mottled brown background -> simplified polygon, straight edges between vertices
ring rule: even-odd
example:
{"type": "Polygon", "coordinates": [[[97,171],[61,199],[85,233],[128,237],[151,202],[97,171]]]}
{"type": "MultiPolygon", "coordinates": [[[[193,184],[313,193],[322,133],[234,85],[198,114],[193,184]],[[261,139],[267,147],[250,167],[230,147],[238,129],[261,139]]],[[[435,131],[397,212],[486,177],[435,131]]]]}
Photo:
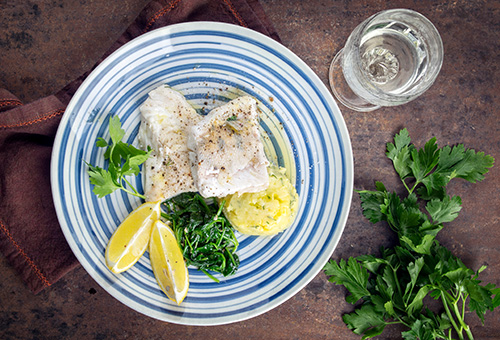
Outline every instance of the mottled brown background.
{"type": "MultiPolygon", "coordinates": [[[[437,27],[443,38],[445,53],[443,68],[434,86],[418,99],[406,105],[383,109],[370,113],[357,113],[341,107],[352,141],[355,165],[354,184],[357,189],[372,189],[374,180],[382,180],[389,189],[396,189],[397,180],[389,162],[384,155],[385,145],[400,128],[407,127],[418,147],[435,135],[440,145],[462,143],[469,147],[490,154],[500,163],[499,41],[500,2],[472,0],[440,1],[385,1],[380,0],[340,1],[263,0],[262,4],[281,37],[283,44],[304,60],[326,84],[329,64],[336,51],[341,48],[352,29],[365,18],[382,9],[401,7],[417,10],[429,18],[437,27]]],[[[142,315],[126,307],[106,293],[81,267],[35,297],[26,287],[4,258],[0,255],[0,339],[302,339],[359,339],[342,322],[341,315],[352,309],[344,300],[346,291],[328,282],[323,272],[294,297],[268,313],[244,322],[218,327],[188,327],[161,322],[142,315]]],[[[149,1],[145,0],[108,1],[104,0],[58,0],[26,1],[0,0],[0,86],[8,89],[26,103],[53,93],[94,64],[149,1]]],[[[464,207],[458,219],[448,224],[439,236],[439,240],[475,270],[485,263],[489,268],[480,276],[486,281],[500,286],[500,164],[496,164],[482,183],[472,184],[457,180],[448,191],[462,197],[464,207]]],[[[359,200],[355,195],[343,236],[332,258],[336,259],[368,253],[376,253],[380,245],[390,246],[395,241],[385,225],[373,226],[361,216],[359,200]]],[[[500,310],[487,314],[484,327],[473,313],[467,315],[476,339],[500,339],[500,310]]],[[[389,339],[401,338],[397,328],[388,328],[381,338],[389,339]]]]}

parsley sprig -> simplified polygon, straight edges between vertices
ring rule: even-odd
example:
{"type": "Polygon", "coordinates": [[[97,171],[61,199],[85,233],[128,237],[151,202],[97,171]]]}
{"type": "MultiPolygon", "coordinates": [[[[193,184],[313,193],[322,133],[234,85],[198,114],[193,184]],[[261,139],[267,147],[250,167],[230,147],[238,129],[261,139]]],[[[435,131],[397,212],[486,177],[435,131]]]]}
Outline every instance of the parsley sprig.
{"type": "Polygon", "coordinates": [[[473,183],[482,180],[495,161],[492,157],[460,145],[439,148],[434,137],[428,141],[422,149],[418,149],[412,144],[407,130],[403,129],[394,137],[394,143],[387,143],[387,157],[392,160],[395,169],[408,193],[406,197],[401,198],[398,194],[389,192],[381,182],[376,182],[374,191],[358,190],[364,216],[373,223],[385,221],[398,236],[399,244],[391,249],[381,247],[380,256],[364,255],[338,261],[330,260],[324,269],[330,281],[345,287],[351,293],[345,298],[348,303],[355,304],[362,300],[354,312],[343,315],[343,320],[355,334],[363,335],[364,340],[381,334],[386,326],[392,324],[403,324],[409,329],[401,334],[404,339],[452,339],[453,330],[460,340],[466,335],[469,340],[474,338],[465,320],[466,307],[475,312],[483,323],[486,310],[493,310],[500,305],[500,289],[490,283],[483,285],[478,278],[485,266],[476,271],[471,270],[459,259],[437,241],[436,236],[446,223],[453,221],[461,209],[461,200],[459,196],[448,196],[446,186],[453,178],[461,178],[473,183]],[[423,300],[428,296],[442,302],[441,312],[432,311],[423,300]]]}
{"type": "Polygon", "coordinates": [[[140,171],[140,165],[148,159],[152,151],[149,147],[147,151],[138,149],[133,146],[122,141],[125,135],[125,131],[121,128],[121,123],[118,116],[109,117],[109,129],[111,144],[100,136],[96,142],[96,146],[99,147],[107,148],[103,157],[108,161],[108,169],[106,169],[86,163],[89,167],[87,171],[90,177],[90,181],[94,185],[93,192],[100,198],[120,189],[132,195],[145,199],[144,195],[139,193],[133,185],[127,180],[126,176],[137,176],[140,171]]]}

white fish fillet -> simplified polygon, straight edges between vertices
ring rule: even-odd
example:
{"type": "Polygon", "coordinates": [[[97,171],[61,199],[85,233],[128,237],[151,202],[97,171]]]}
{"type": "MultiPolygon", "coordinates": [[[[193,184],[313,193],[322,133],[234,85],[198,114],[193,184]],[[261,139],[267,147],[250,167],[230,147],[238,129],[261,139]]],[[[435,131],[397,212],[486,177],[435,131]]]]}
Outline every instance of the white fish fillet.
{"type": "Polygon", "coordinates": [[[256,102],[252,97],[244,96],[233,100],[222,106],[214,109],[197,124],[191,128],[188,141],[193,176],[199,192],[203,197],[222,197],[233,193],[256,192],[264,190],[269,186],[267,167],[269,163],[264,152],[259,130],[259,118],[256,102]]]}
{"type": "Polygon", "coordinates": [[[141,118],[141,124],[138,137],[140,147],[145,150],[149,145],[153,150],[152,154],[143,166],[143,174],[145,178],[144,190],[147,201],[154,202],[167,199],[184,192],[197,191],[192,175],[187,146],[188,132],[189,127],[198,123],[202,118],[186,100],[182,94],[165,86],[161,86],[149,93],[149,98],[140,106],[141,118]]]}

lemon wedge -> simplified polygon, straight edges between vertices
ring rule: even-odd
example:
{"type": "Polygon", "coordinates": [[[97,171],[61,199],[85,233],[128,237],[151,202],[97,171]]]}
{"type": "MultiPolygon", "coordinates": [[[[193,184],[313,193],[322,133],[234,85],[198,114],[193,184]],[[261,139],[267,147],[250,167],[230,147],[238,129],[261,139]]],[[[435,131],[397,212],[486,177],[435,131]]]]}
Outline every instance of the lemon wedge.
{"type": "Polygon", "coordinates": [[[160,220],[159,220],[154,223],[151,235],[149,254],[153,271],[158,284],[168,298],[179,305],[183,301],[187,294],[189,286],[188,270],[183,258],[181,250],[177,243],[175,235],[172,229],[160,220]]]}
{"type": "Polygon", "coordinates": [[[154,222],[160,218],[160,202],[146,202],[131,212],[115,231],[108,242],[105,253],[106,266],[114,273],[120,273],[132,267],[145,252],[149,243],[152,227],[154,222]]]}

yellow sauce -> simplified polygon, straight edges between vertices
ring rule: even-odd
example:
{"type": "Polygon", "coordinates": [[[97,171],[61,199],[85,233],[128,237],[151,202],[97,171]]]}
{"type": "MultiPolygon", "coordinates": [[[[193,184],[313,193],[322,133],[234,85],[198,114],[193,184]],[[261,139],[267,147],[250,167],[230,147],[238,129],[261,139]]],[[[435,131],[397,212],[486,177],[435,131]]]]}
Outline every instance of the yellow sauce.
{"type": "Polygon", "coordinates": [[[255,193],[245,193],[238,196],[238,193],[225,197],[226,201],[223,210],[225,215],[231,224],[240,232],[244,234],[255,235],[273,235],[283,231],[292,224],[298,209],[298,195],[290,180],[286,177],[284,168],[268,167],[269,179],[269,186],[266,190],[255,193]]]}

